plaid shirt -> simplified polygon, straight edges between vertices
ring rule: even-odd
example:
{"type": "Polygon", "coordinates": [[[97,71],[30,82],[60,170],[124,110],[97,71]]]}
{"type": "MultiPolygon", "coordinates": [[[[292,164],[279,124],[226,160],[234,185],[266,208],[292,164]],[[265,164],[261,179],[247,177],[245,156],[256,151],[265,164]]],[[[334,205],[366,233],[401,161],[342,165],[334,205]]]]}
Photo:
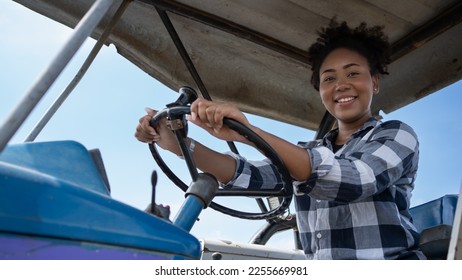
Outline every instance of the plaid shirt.
{"type": "MultiPolygon", "coordinates": [[[[302,245],[307,259],[426,259],[418,247],[418,232],[412,224],[412,219],[409,212],[410,200],[418,164],[418,140],[412,128],[399,121],[380,122],[372,117],[362,128],[352,135],[345,145],[335,153],[331,149],[338,132],[334,129],[321,140],[298,144],[306,149],[311,159],[312,173],[308,180],[294,182],[296,215],[302,245]]],[[[280,176],[268,160],[258,161],[249,161],[238,155],[233,155],[237,161],[236,177],[225,187],[235,187],[256,189],[261,188],[280,188],[282,184],[280,176]]]]}

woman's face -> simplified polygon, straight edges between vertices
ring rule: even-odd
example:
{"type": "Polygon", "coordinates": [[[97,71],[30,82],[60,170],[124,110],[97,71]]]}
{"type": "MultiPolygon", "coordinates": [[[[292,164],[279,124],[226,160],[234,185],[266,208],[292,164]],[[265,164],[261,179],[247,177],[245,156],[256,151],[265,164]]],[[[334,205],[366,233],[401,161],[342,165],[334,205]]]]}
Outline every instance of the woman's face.
{"type": "Polygon", "coordinates": [[[339,48],[332,51],[325,59],[320,69],[320,85],[319,90],[322,101],[327,110],[339,121],[339,125],[353,124],[357,126],[363,123],[372,116],[370,108],[373,94],[378,92],[378,75],[371,76],[370,69],[367,59],[355,51],[343,48],[339,48]]]}

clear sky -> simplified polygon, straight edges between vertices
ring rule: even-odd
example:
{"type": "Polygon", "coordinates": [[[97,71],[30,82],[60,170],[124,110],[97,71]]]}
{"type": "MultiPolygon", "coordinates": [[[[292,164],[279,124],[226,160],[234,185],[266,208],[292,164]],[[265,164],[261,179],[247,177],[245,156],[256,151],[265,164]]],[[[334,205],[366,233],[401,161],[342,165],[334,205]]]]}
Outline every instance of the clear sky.
{"type": "MultiPolygon", "coordinates": [[[[133,136],[139,118],[144,115],[144,107],[151,107],[160,109],[177,98],[177,94],[164,86],[117,54],[114,47],[104,47],[84,78],[40,135],[35,141],[76,140],[89,149],[100,148],[109,178],[113,198],[142,210],[148,205],[151,196],[150,175],[153,170],[158,170],[159,179],[156,202],[171,205],[173,219],[185,196],[157,167],[146,144],[138,142],[133,136]]],[[[458,193],[462,180],[461,156],[462,114],[460,107],[462,103],[462,81],[448,87],[394,112],[383,116],[385,120],[398,119],[410,124],[418,134],[420,143],[420,166],[412,203],[417,205],[444,195],[458,193]]],[[[0,124],[4,122],[40,74],[55,56],[70,35],[72,30],[35,13],[12,1],[1,0],[0,8],[0,124]]],[[[243,242],[247,242],[263,222],[259,221],[246,221],[226,216],[211,209],[206,209],[191,231],[199,238],[220,239],[243,242]]],[[[96,41],[89,39],[47,94],[15,135],[10,143],[21,143],[35,124],[75,75],[96,41]]],[[[294,143],[313,139],[315,132],[249,115],[252,122],[265,129],[294,143]]],[[[227,144],[206,135],[197,128],[190,126],[191,136],[221,151],[227,151],[227,144]]],[[[188,185],[190,181],[186,166],[181,160],[167,154],[163,154],[170,166],[188,185]]],[[[222,200],[218,202],[247,211],[256,211],[255,200],[248,198],[222,200]]],[[[242,155],[252,159],[262,158],[256,151],[238,145],[242,155]]]]}

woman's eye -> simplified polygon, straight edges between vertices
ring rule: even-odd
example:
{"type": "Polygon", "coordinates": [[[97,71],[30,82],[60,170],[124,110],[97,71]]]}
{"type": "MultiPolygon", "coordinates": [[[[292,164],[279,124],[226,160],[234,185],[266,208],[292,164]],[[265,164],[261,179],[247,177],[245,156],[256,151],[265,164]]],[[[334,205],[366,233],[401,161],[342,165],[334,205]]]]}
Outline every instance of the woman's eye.
{"type": "Polygon", "coordinates": [[[360,74],[357,72],[350,72],[348,75],[348,77],[355,77],[356,76],[360,74]]]}
{"type": "Polygon", "coordinates": [[[334,77],[330,76],[323,78],[323,82],[328,82],[333,81],[336,79],[334,77]]]}

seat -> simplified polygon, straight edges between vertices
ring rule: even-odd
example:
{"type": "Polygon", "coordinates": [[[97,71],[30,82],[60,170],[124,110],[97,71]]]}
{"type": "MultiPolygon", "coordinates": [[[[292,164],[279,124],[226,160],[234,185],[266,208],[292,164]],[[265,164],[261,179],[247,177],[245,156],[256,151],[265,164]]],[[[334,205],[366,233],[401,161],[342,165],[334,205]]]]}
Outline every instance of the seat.
{"type": "Polygon", "coordinates": [[[458,195],[445,195],[445,196],[411,208],[410,212],[413,218],[413,222],[420,234],[419,246],[428,259],[446,259],[448,251],[454,218],[458,197],[458,195]]]}

